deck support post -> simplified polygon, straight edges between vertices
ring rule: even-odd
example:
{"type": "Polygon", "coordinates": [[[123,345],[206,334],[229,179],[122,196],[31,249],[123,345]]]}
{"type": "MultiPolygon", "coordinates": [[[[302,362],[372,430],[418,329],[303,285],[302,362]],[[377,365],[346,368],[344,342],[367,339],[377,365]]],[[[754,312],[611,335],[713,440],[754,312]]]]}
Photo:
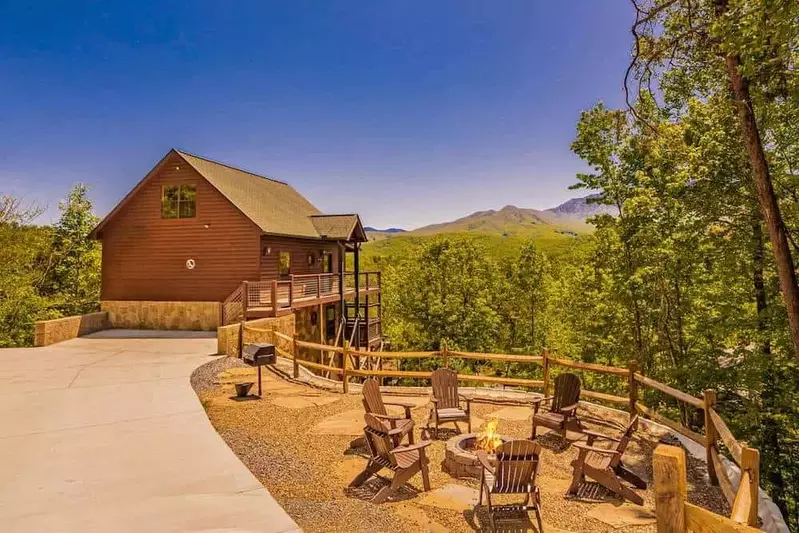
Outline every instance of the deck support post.
{"type": "Polygon", "coordinates": [[[277,316],[278,305],[277,296],[277,288],[278,284],[277,280],[272,280],[271,285],[271,296],[272,312],[273,316],[277,316]]]}
{"type": "Polygon", "coordinates": [[[343,344],[342,363],[342,386],[344,394],[348,393],[348,374],[347,372],[349,364],[349,352],[350,347],[349,342],[350,341],[344,340],[343,344]]]}
{"type": "Polygon", "coordinates": [[[292,336],[292,345],[293,367],[293,375],[294,379],[300,378],[299,377],[298,349],[299,350],[297,342],[298,336],[295,332],[292,336]]]}
{"type": "Polygon", "coordinates": [[[246,324],[247,312],[249,304],[248,281],[243,281],[241,286],[242,288],[242,315],[239,334],[238,357],[240,360],[243,356],[244,338],[246,324]]]}
{"type": "Polygon", "coordinates": [[[657,527],[657,533],[686,533],[685,503],[687,494],[686,465],[684,450],[675,446],[659,445],[655,450],[653,457],[653,473],[655,488],[657,527]]]}
{"type": "Polygon", "coordinates": [[[631,360],[628,365],[629,374],[628,379],[629,405],[630,421],[637,413],[637,409],[636,405],[638,401],[638,385],[635,379],[635,374],[638,369],[637,361],[631,360]]]}
{"type": "Polygon", "coordinates": [[[718,437],[710,413],[710,409],[715,409],[717,399],[715,390],[708,389],[704,391],[704,411],[706,459],[708,472],[711,484],[715,486],[719,484],[717,472],[715,470],[712,451],[715,448],[718,437]]]}
{"type": "MultiPolygon", "coordinates": [[[[354,249],[354,273],[355,277],[354,281],[355,285],[355,294],[354,299],[356,315],[356,322],[360,315],[360,276],[359,253],[360,244],[355,242],[354,249]]],[[[355,345],[357,350],[360,350],[361,346],[360,331],[359,332],[360,326],[356,327],[355,338],[355,345]]]]}
{"type": "MultiPolygon", "coordinates": [[[[345,271],[345,259],[346,249],[340,241],[338,244],[338,263],[339,285],[338,289],[339,295],[339,300],[340,320],[346,320],[346,308],[344,295],[345,283],[344,277],[345,271]]],[[[342,332],[342,338],[346,336],[346,328],[342,332]]]]}

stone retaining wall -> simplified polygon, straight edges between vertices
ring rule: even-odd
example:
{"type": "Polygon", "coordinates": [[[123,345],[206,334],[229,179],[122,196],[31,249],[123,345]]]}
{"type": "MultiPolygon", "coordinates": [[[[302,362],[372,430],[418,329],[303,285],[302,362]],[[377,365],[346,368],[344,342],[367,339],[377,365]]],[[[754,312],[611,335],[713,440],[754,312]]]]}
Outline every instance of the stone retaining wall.
{"type": "Polygon", "coordinates": [[[109,328],[109,318],[107,312],[97,312],[88,314],[66,317],[63,318],[36,322],[34,328],[34,346],[45,346],[71,339],[101,330],[109,328]]]}
{"type": "MultiPolygon", "coordinates": [[[[230,325],[218,327],[217,331],[218,353],[234,357],[238,357],[240,327],[240,323],[236,323],[230,325]]],[[[247,325],[256,328],[269,330],[270,332],[276,330],[286,335],[293,336],[295,333],[295,315],[293,313],[284,316],[267,318],[247,321],[247,325]]],[[[244,343],[263,342],[274,342],[271,333],[254,332],[245,332],[244,343]]]]}
{"type": "Polygon", "coordinates": [[[221,302],[180,302],[158,301],[101,301],[101,310],[106,311],[112,328],[137,329],[214,331],[220,325],[221,313],[221,302]]]}

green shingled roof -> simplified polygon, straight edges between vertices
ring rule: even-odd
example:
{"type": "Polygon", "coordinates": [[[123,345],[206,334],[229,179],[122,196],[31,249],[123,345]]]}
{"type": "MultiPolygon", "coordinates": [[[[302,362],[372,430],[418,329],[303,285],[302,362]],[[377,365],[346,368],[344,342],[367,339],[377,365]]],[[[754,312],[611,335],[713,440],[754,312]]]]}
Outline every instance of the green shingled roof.
{"type": "MultiPolygon", "coordinates": [[[[286,183],[213,161],[178,150],[173,150],[265,233],[290,236],[344,240],[353,239],[362,242],[367,240],[358,216],[354,214],[338,215],[324,215],[295,189],[286,183]]],[[[148,178],[146,178],[91,232],[94,237],[102,227],[148,178]]]]}

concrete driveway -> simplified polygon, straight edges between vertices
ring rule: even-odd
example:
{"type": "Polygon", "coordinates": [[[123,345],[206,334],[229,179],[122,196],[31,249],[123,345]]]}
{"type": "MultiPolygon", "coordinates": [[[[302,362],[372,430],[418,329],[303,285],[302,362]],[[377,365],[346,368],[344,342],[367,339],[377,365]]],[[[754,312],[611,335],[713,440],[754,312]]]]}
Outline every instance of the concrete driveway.
{"type": "Polygon", "coordinates": [[[188,380],[194,368],[213,359],[216,337],[200,334],[111,330],[44,348],[0,349],[0,529],[5,532],[179,532],[188,531],[244,532],[289,532],[301,530],[216,434],[188,380]]]}

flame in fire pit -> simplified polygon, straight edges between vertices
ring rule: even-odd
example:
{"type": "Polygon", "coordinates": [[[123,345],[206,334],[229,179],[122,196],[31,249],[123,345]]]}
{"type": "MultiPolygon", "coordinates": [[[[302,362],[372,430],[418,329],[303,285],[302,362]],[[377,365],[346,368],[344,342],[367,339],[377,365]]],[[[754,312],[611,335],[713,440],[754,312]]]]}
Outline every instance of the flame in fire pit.
{"type": "Polygon", "coordinates": [[[497,433],[498,420],[494,419],[486,424],[485,429],[477,434],[476,441],[477,446],[489,453],[493,453],[497,447],[503,443],[503,441],[499,436],[498,431],[497,433]]]}

